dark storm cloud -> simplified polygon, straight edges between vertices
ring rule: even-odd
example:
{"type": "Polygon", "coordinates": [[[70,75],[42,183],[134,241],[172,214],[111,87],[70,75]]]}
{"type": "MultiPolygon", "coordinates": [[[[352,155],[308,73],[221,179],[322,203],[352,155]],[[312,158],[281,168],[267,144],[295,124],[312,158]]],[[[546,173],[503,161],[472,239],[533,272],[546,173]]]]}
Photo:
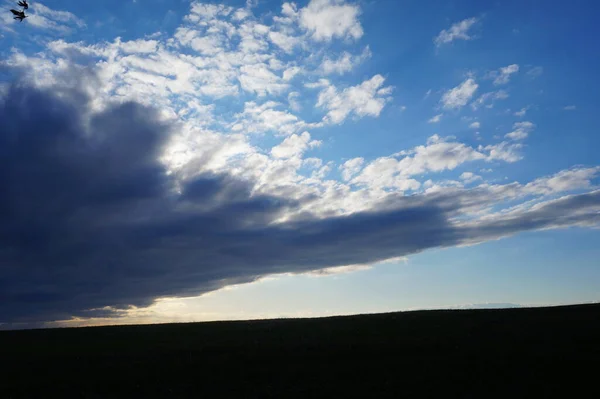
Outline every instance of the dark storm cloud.
{"type": "Polygon", "coordinates": [[[125,308],[130,305],[147,306],[157,297],[169,295],[193,295],[217,289],[227,284],[251,281],[263,275],[276,272],[296,272],[340,265],[369,262],[413,252],[452,240],[442,232],[449,231],[446,219],[440,210],[428,206],[377,213],[370,213],[269,227],[269,223],[287,210],[299,206],[294,200],[264,196],[251,196],[251,186],[226,175],[202,175],[185,184],[180,195],[175,194],[173,183],[157,160],[172,127],[160,123],[154,110],[132,103],[119,105],[87,119],[85,96],[67,91],[62,96],[26,87],[12,86],[0,107],[0,122],[3,127],[0,139],[0,217],[0,321],[61,319],[73,316],[104,315],[103,307],[125,308]]]}
{"type": "Polygon", "coordinates": [[[525,213],[508,221],[491,221],[487,224],[457,227],[448,220],[468,199],[468,194],[405,197],[376,211],[358,213],[345,216],[270,224],[287,211],[300,205],[298,201],[272,196],[251,196],[251,184],[227,175],[203,175],[185,183],[179,195],[175,189],[176,184],[157,160],[169,136],[177,127],[160,122],[155,110],[133,103],[119,105],[89,117],[86,97],[77,90],[66,90],[60,95],[13,84],[0,106],[0,322],[39,321],[66,319],[72,316],[104,316],[114,314],[107,306],[117,309],[150,305],[157,297],[198,295],[227,285],[252,281],[269,273],[300,272],[342,265],[370,263],[418,252],[429,248],[455,245],[481,237],[485,238],[553,225],[552,214],[583,203],[593,212],[600,201],[599,196],[571,198],[579,204],[561,203],[534,213],[525,213]]]}

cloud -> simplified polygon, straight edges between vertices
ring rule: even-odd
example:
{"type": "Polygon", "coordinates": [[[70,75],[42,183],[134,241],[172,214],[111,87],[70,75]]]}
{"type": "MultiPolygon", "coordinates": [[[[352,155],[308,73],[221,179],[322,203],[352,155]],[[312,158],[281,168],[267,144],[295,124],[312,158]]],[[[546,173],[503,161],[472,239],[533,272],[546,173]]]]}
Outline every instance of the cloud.
{"type": "Polygon", "coordinates": [[[314,171],[311,176],[311,179],[322,180],[330,173],[333,167],[334,163],[332,160],[331,162],[329,162],[325,165],[321,166],[319,169],[314,171]]]}
{"type": "Polygon", "coordinates": [[[434,245],[440,238],[434,234],[417,234],[410,226],[423,223],[427,231],[437,224],[446,225],[443,215],[435,209],[406,209],[390,212],[348,216],[269,226],[286,208],[298,206],[287,198],[253,195],[247,183],[231,176],[203,174],[180,184],[180,189],[157,160],[173,125],[165,125],[154,111],[133,103],[122,104],[98,113],[86,123],[82,103],[66,101],[49,93],[20,87],[11,89],[0,108],[0,120],[5,128],[2,136],[1,179],[4,189],[0,197],[2,264],[15,265],[3,268],[0,277],[1,292],[0,315],[1,322],[21,320],[48,320],[78,316],[102,316],[130,306],[147,307],[156,297],[197,295],[231,284],[252,281],[265,274],[280,272],[298,272],[381,260],[421,248],[426,241],[434,245]],[[378,236],[387,232],[403,242],[402,249],[379,241],[378,236]],[[362,249],[348,254],[346,244],[362,249]]]}
{"type": "Polygon", "coordinates": [[[372,56],[368,46],[361,54],[356,56],[351,55],[349,52],[344,52],[340,57],[336,59],[332,59],[326,56],[323,61],[320,68],[326,76],[327,75],[335,73],[341,75],[352,70],[356,66],[368,58],[372,56]]]}
{"type": "Polygon", "coordinates": [[[348,39],[360,39],[364,33],[358,18],[360,11],[359,7],[355,5],[349,4],[344,0],[311,0],[307,6],[299,11],[300,21],[300,25],[311,33],[311,37],[317,41],[330,41],[335,38],[348,39]]]}
{"type": "Polygon", "coordinates": [[[487,76],[494,79],[493,84],[496,85],[502,85],[506,84],[510,81],[511,75],[517,73],[519,70],[519,65],[515,64],[510,65],[505,67],[500,68],[498,71],[494,71],[487,76]]]}
{"type": "Polygon", "coordinates": [[[479,129],[481,126],[480,122],[477,121],[472,123],[469,126],[469,128],[474,129],[479,129]]]}
{"type": "Polygon", "coordinates": [[[288,102],[291,110],[297,112],[301,110],[301,106],[299,102],[298,101],[299,96],[300,98],[300,93],[298,92],[290,92],[288,95],[288,102]]]}
{"type": "MultiPolygon", "coordinates": [[[[77,63],[95,65],[99,70],[98,76],[101,85],[89,85],[89,90],[95,90],[95,105],[100,108],[111,98],[119,98],[123,101],[132,100],[148,105],[159,106],[166,113],[196,120],[198,124],[205,126],[212,124],[234,127],[236,132],[243,134],[256,132],[265,127],[279,135],[287,135],[322,126],[322,122],[307,123],[291,113],[300,111],[305,95],[300,89],[302,79],[327,72],[340,74],[371,56],[368,46],[360,54],[350,56],[350,65],[346,64],[348,51],[325,57],[320,65],[315,65],[308,50],[318,54],[327,43],[308,42],[300,24],[300,13],[293,4],[284,3],[281,14],[275,17],[272,25],[261,24],[246,7],[242,19],[235,8],[221,5],[192,2],[190,12],[172,36],[161,39],[123,41],[118,37],[112,42],[101,42],[89,45],[82,42],[70,43],[60,40],[49,42],[47,55],[37,57],[24,55],[17,50],[8,60],[9,66],[29,69],[28,78],[48,85],[54,83],[59,68],[77,63]],[[290,113],[283,110],[264,110],[261,115],[243,115],[239,113],[219,113],[219,100],[240,96],[257,97],[256,104],[267,103],[271,97],[287,97],[290,113]],[[283,54],[278,49],[295,53],[294,57],[283,54]]],[[[338,91],[334,86],[320,98],[329,123],[339,123],[349,116],[378,116],[390,97],[391,87],[376,86],[385,79],[376,74],[372,79],[353,87],[338,91]]],[[[307,10],[323,9],[327,12],[358,8],[336,0],[331,11],[324,2],[315,2],[308,5],[307,10]]]]}
{"type": "Polygon", "coordinates": [[[467,104],[474,94],[479,87],[473,78],[468,78],[458,86],[450,90],[443,94],[441,101],[445,109],[457,109],[461,108],[467,104]]]}
{"type": "Polygon", "coordinates": [[[528,135],[532,132],[535,127],[534,123],[527,121],[522,122],[518,122],[513,125],[513,131],[505,135],[505,137],[514,140],[522,140],[528,137],[528,135]]]}
{"type": "Polygon", "coordinates": [[[438,123],[440,122],[443,115],[444,114],[438,114],[429,119],[428,122],[429,123],[433,124],[434,123],[438,123]]]}
{"type": "Polygon", "coordinates": [[[303,127],[298,117],[290,113],[286,110],[282,108],[282,104],[272,101],[268,101],[260,105],[253,101],[245,102],[243,112],[236,114],[236,121],[232,123],[231,128],[233,132],[260,133],[271,132],[277,135],[294,133],[303,127]]]}
{"type": "Polygon", "coordinates": [[[191,6],[190,13],[185,17],[188,21],[202,25],[206,24],[208,20],[209,21],[213,20],[218,17],[223,16],[229,16],[232,12],[234,8],[219,4],[205,4],[198,1],[192,1],[191,6]]]}
{"type": "Polygon", "coordinates": [[[495,92],[490,92],[482,94],[478,99],[471,103],[472,110],[476,110],[483,106],[487,108],[493,108],[495,101],[499,100],[503,100],[509,97],[508,93],[503,90],[499,90],[495,92]]]}
{"type": "Polygon", "coordinates": [[[503,162],[514,163],[524,158],[520,152],[523,144],[517,143],[509,143],[503,141],[503,142],[496,144],[484,146],[481,146],[481,149],[488,152],[489,154],[487,159],[491,161],[496,160],[505,161],[503,162]]]}
{"type": "MultiPolygon", "coordinates": [[[[418,252],[431,248],[479,242],[529,230],[575,226],[591,226],[600,222],[600,192],[595,191],[544,202],[532,207],[461,222],[452,221],[452,216],[475,206],[489,206],[495,199],[524,192],[544,192],[539,187],[558,189],[574,188],[561,182],[572,180],[564,175],[524,189],[517,186],[498,186],[469,191],[457,188],[409,197],[387,197],[379,207],[338,216],[316,217],[309,213],[298,219],[278,223],[282,216],[314,200],[311,196],[301,199],[255,193],[252,182],[229,173],[217,174],[203,172],[182,180],[179,173],[169,174],[159,160],[171,134],[180,128],[178,123],[163,120],[156,110],[131,102],[114,105],[95,113],[89,113],[90,97],[66,89],[60,97],[55,91],[33,89],[21,84],[12,86],[1,100],[0,115],[2,126],[0,162],[0,216],[0,259],[5,266],[0,272],[0,322],[44,321],[83,317],[116,316],[133,306],[146,307],[158,298],[199,295],[229,285],[253,281],[268,274],[309,272],[338,266],[365,265],[418,252]]],[[[395,163],[400,176],[458,166],[462,161],[484,157],[461,144],[434,138],[428,146],[417,147],[413,154],[395,163]]],[[[396,159],[381,159],[366,166],[360,177],[371,171],[396,159]]],[[[578,172],[578,185],[584,185],[593,174],[578,172]]],[[[301,143],[311,143],[306,135],[299,137],[301,143]]],[[[405,177],[402,185],[417,186],[405,177]]]]}
{"type": "Polygon", "coordinates": [[[528,209],[519,209],[513,212],[495,215],[478,222],[468,222],[464,224],[465,232],[472,237],[465,241],[472,243],[476,243],[491,239],[497,239],[510,236],[518,231],[556,229],[575,226],[584,227],[590,227],[597,226],[600,222],[600,191],[594,191],[586,194],[566,196],[556,200],[551,200],[534,206],[528,209]]]}
{"type": "Polygon", "coordinates": [[[562,109],[568,111],[573,111],[577,109],[575,105],[568,105],[570,106],[566,106],[562,109]]]}
{"type": "Polygon", "coordinates": [[[575,190],[580,190],[593,187],[591,182],[600,172],[600,167],[588,168],[580,167],[562,171],[551,176],[539,178],[525,185],[524,189],[527,193],[539,195],[549,195],[564,192],[569,192],[575,190]]]}
{"type": "MultiPolygon", "coordinates": [[[[17,49],[1,62],[4,70],[23,79],[0,87],[0,265],[0,317],[0,323],[128,315],[164,298],[194,296],[273,275],[353,270],[434,248],[470,244],[534,229],[596,225],[599,199],[596,190],[597,168],[574,168],[525,183],[490,184],[471,172],[493,163],[521,160],[522,143],[509,140],[474,147],[453,137],[431,136],[425,144],[367,161],[361,157],[341,161],[316,158],[307,152],[321,143],[315,130],[354,117],[379,116],[393,92],[381,74],[352,84],[322,79],[323,53],[333,61],[344,60],[344,52],[332,52],[330,39],[354,39],[351,33],[317,41],[314,31],[300,27],[300,11],[293,3],[284,3],[280,14],[271,19],[254,16],[251,7],[238,8],[192,2],[191,11],[172,37],[160,36],[89,44],[59,40],[50,42],[44,50],[28,55],[17,49]],[[311,122],[294,113],[314,100],[324,113],[311,122]],[[275,31],[298,43],[290,48],[272,38],[275,31]]],[[[449,103],[458,104],[474,96],[457,92],[449,103]]],[[[324,3],[347,7],[344,1],[324,3]]]]}
{"type": "Polygon", "coordinates": [[[484,155],[470,147],[462,143],[457,142],[434,135],[428,141],[427,146],[418,146],[414,148],[413,155],[405,157],[399,161],[399,170],[402,175],[415,175],[430,171],[435,172],[439,172],[445,170],[452,170],[465,162],[485,159],[484,155]]]}
{"type": "Polygon", "coordinates": [[[520,110],[515,112],[514,115],[520,117],[521,117],[525,116],[529,108],[530,107],[524,107],[520,110]]]}
{"type": "Polygon", "coordinates": [[[382,87],[385,81],[384,77],[380,75],[375,75],[370,79],[365,81],[359,85],[346,88],[340,92],[334,86],[329,84],[320,92],[316,106],[324,108],[329,111],[324,119],[325,122],[336,124],[342,123],[349,115],[353,114],[357,116],[371,116],[375,117],[379,116],[385,105],[390,99],[389,95],[392,91],[392,87],[382,87]]]}
{"type": "Polygon", "coordinates": [[[370,190],[393,190],[397,192],[403,192],[411,190],[416,190],[421,187],[421,183],[407,175],[401,173],[399,160],[391,157],[380,157],[366,165],[359,174],[350,181],[351,184],[367,188],[370,190]]]}
{"type": "Polygon", "coordinates": [[[471,172],[465,172],[460,175],[460,179],[464,181],[466,183],[472,183],[479,180],[482,180],[482,177],[471,172]]]}
{"type": "Polygon", "coordinates": [[[247,91],[255,93],[261,97],[265,96],[268,94],[280,94],[288,89],[288,84],[284,83],[280,77],[274,74],[266,64],[257,64],[253,65],[244,65],[240,68],[241,74],[239,77],[241,88],[247,91]]]}
{"type": "Polygon", "coordinates": [[[294,48],[300,44],[300,40],[296,37],[287,35],[283,33],[275,31],[271,31],[269,34],[269,39],[275,44],[281,48],[285,51],[289,53],[293,52],[294,48]]]}
{"type": "Polygon", "coordinates": [[[448,29],[441,31],[435,39],[434,37],[434,42],[438,47],[444,44],[450,43],[456,40],[471,40],[475,37],[469,35],[468,32],[474,24],[478,23],[478,18],[473,17],[468,19],[463,20],[454,24],[448,29]]]}
{"type": "Polygon", "coordinates": [[[364,163],[364,158],[360,157],[356,157],[347,161],[339,167],[342,173],[342,177],[345,181],[349,180],[361,170],[364,163]]]}
{"type": "Polygon", "coordinates": [[[270,153],[276,158],[289,158],[300,155],[308,149],[320,146],[323,142],[316,140],[311,141],[311,137],[308,132],[304,132],[299,135],[294,134],[284,139],[282,143],[272,148],[270,153]]]}
{"type": "MultiPolygon", "coordinates": [[[[15,32],[11,25],[16,23],[16,22],[13,18],[12,14],[5,12],[3,13],[0,13],[0,30],[2,31],[14,33],[15,32]]],[[[5,37],[4,36],[0,34],[0,39],[5,37]]]]}
{"type": "Polygon", "coordinates": [[[537,67],[531,67],[527,72],[527,76],[528,76],[533,79],[534,79],[542,75],[544,71],[543,67],[539,66],[535,66],[537,67]]]}
{"type": "Polygon", "coordinates": [[[86,23],[70,12],[54,10],[37,1],[31,10],[31,14],[26,20],[33,26],[40,29],[44,29],[53,30],[64,34],[71,32],[73,28],[86,28],[86,23]]]}
{"type": "Polygon", "coordinates": [[[434,172],[441,172],[447,170],[453,170],[464,163],[479,160],[486,160],[486,154],[464,144],[434,135],[428,141],[427,145],[418,146],[400,155],[400,160],[393,157],[380,157],[369,163],[362,169],[361,173],[352,179],[350,183],[376,189],[388,189],[395,188],[402,191],[419,189],[422,185],[412,177],[434,172]]]}
{"type": "Polygon", "coordinates": [[[158,41],[154,40],[147,40],[140,39],[136,40],[133,40],[121,43],[121,48],[124,53],[131,54],[147,54],[156,52],[158,48],[158,41]]]}

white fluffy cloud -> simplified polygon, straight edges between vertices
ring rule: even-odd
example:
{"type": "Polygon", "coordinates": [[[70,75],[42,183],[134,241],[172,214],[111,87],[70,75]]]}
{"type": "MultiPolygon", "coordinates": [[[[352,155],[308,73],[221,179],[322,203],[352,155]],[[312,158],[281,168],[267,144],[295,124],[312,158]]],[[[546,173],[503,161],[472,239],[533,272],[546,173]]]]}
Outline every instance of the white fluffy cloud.
{"type": "Polygon", "coordinates": [[[276,158],[290,158],[302,155],[307,149],[320,146],[323,142],[316,140],[311,140],[311,136],[308,132],[304,132],[300,135],[294,134],[284,139],[282,143],[272,148],[270,153],[276,158]]]}
{"type": "Polygon", "coordinates": [[[300,21],[300,25],[311,33],[311,37],[317,41],[330,41],[334,38],[338,38],[359,39],[363,34],[363,30],[358,19],[360,12],[358,5],[349,4],[344,0],[311,0],[307,6],[299,11],[300,21]]]}
{"type": "Polygon", "coordinates": [[[299,102],[298,103],[298,98],[301,96],[299,92],[290,92],[288,95],[288,103],[291,110],[297,112],[301,110],[301,106],[299,102]]]}
{"type": "Polygon", "coordinates": [[[270,31],[269,34],[269,39],[275,44],[285,51],[291,53],[294,49],[294,48],[300,44],[300,40],[296,37],[288,35],[284,33],[276,31],[270,31]]]}
{"type": "Polygon", "coordinates": [[[534,123],[527,121],[522,122],[518,122],[513,125],[513,131],[505,135],[505,137],[514,140],[522,140],[528,137],[528,135],[532,132],[535,127],[534,123]]]}
{"type": "Polygon", "coordinates": [[[465,163],[475,161],[484,161],[488,159],[485,153],[479,151],[462,143],[454,141],[450,138],[444,138],[434,135],[428,140],[427,145],[418,146],[409,151],[403,152],[400,159],[393,157],[381,157],[371,162],[363,168],[360,174],[353,178],[350,183],[370,187],[374,189],[394,188],[400,190],[417,190],[422,185],[413,177],[429,173],[436,173],[448,170],[452,170],[465,163]]]}
{"type": "Polygon", "coordinates": [[[519,143],[509,143],[503,141],[503,142],[496,144],[479,147],[485,151],[489,153],[487,159],[491,161],[496,160],[512,163],[519,161],[524,158],[520,151],[523,146],[519,143]]]}
{"type": "Polygon", "coordinates": [[[256,93],[259,97],[263,97],[269,94],[274,95],[279,94],[287,90],[289,86],[284,82],[282,78],[278,76],[265,64],[255,64],[253,65],[243,65],[240,69],[241,74],[238,78],[242,89],[247,91],[256,93]]]}
{"type": "Polygon", "coordinates": [[[471,172],[465,172],[460,175],[460,179],[464,181],[466,183],[472,183],[479,180],[482,180],[482,177],[471,172]]]}
{"type": "Polygon", "coordinates": [[[402,192],[409,190],[417,190],[421,185],[418,181],[400,173],[399,161],[390,157],[381,157],[367,164],[359,175],[353,178],[350,183],[366,187],[372,190],[390,189],[402,192]]]}
{"type": "Polygon", "coordinates": [[[361,170],[364,163],[364,158],[358,157],[349,160],[345,162],[339,168],[342,174],[342,178],[346,181],[349,180],[361,170]]]}
{"type": "Polygon", "coordinates": [[[202,3],[198,1],[193,1],[191,4],[190,13],[186,17],[186,19],[192,22],[202,25],[209,21],[214,20],[218,16],[229,16],[234,9],[221,4],[208,4],[202,3]]]}
{"type": "Polygon", "coordinates": [[[353,55],[346,51],[339,57],[335,59],[325,56],[325,57],[321,65],[321,69],[323,73],[327,75],[335,73],[340,75],[350,71],[359,64],[370,57],[371,57],[371,53],[369,47],[366,47],[362,54],[358,55],[353,55]]]}
{"type": "Polygon", "coordinates": [[[503,100],[508,98],[509,96],[507,92],[503,90],[499,90],[495,92],[490,92],[482,94],[479,98],[471,103],[472,110],[476,110],[483,106],[487,108],[493,108],[494,104],[497,100],[503,100]]]}
{"type": "Polygon", "coordinates": [[[473,78],[469,78],[464,81],[458,86],[444,93],[441,99],[444,108],[449,109],[456,109],[461,108],[466,105],[473,96],[479,87],[473,78]]]}
{"type": "Polygon", "coordinates": [[[525,116],[529,108],[530,107],[524,107],[514,113],[514,115],[520,117],[521,117],[525,116]]]}
{"type": "Polygon", "coordinates": [[[444,114],[437,114],[428,120],[428,123],[434,124],[432,123],[438,123],[440,122],[443,115],[444,114]]]}
{"type": "Polygon", "coordinates": [[[428,141],[428,144],[424,146],[417,146],[413,151],[413,155],[405,157],[399,161],[399,170],[401,174],[410,176],[421,174],[427,172],[439,172],[445,170],[453,170],[458,166],[466,162],[485,159],[485,155],[479,152],[473,148],[461,143],[442,138],[434,134],[428,141]]]}
{"type": "Polygon", "coordinates": [[[508,66],[500,68],[499,71],[495,71],[493,74],[489,75],[494,78],[493,85],[502,85],[506,84],[510,81],[511,75],[517,73],[519,70],[519,65],[513,64],[508,66]]]}
{"type": "Polygon", "coordinates": [[[375,117],[379,116],[385,105],[390,99],[392,87],[382,87],[386,79],[380,75],[375,75],[370,79],[365,81],[359,85],[346,88],[339,92],[334,85],[328,84],[319,94],[316,106],[324,108],[329,111],[324,119],[325,122],[336,124],[342,123],[349,115],[353,114],[357,116],[371,116],[375,117]]]}
{"type": "Polygon", "coordinates": [[[268,101],[260,105],[253,101],[244,104],[244,111],[236,115],[236,121],[231,125],[231,129],[236,132],[255,133],[263,134],[269,132],[273,133],[276,135],[284,134],[285,135],[293,133],[302,128],[303,124],[298,117],[284,109],[281,104],[274,101],[268,101]]]}
{"type": "Polygon", "coordinates": [[[454,24],[448,29],[442,30],[434,40],[434,43],[438,46],[457,40],[470,40],[474,38],[468,34],[470,28],[478,22],[478,18],[473,17],[468,19],[463,20],[454,24]]]}

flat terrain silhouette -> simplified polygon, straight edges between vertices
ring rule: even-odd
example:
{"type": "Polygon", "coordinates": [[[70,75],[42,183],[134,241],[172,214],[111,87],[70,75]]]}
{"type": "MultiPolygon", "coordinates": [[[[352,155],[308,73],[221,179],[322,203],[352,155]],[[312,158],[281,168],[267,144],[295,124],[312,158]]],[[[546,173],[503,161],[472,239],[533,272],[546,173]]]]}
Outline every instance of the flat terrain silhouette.
{"type": "Polygon", "coordinates": [[[0,357],[4,366],[0,387],[0,398],[51,397],[95,398],[222,397],[254,398],[441,397],[445,398],[536,397],[600,397],[600,304],[542,308],[420,311],[310,319],[294,319],[55,329],[0,332],[0,357]]]}

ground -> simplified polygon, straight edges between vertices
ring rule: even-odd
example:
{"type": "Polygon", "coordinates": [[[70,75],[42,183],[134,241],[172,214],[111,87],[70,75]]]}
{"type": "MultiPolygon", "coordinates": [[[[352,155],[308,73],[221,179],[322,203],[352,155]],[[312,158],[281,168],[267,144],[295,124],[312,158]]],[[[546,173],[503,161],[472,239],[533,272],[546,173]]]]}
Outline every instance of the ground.
{"type": "Polygon", "coordinates": [[[225,397],[250,398],[445,397],[469,398],[514,397],[600,397],[600,387],[597,382],[600,359],[600,305],[579,305],[562,307],[486,310],[423,311],[315,319],[287,319],[275,320],[57,329],[0,332],[0,358],[6,366],[0,380],[0,398],[134,398],[225,397]]]}

